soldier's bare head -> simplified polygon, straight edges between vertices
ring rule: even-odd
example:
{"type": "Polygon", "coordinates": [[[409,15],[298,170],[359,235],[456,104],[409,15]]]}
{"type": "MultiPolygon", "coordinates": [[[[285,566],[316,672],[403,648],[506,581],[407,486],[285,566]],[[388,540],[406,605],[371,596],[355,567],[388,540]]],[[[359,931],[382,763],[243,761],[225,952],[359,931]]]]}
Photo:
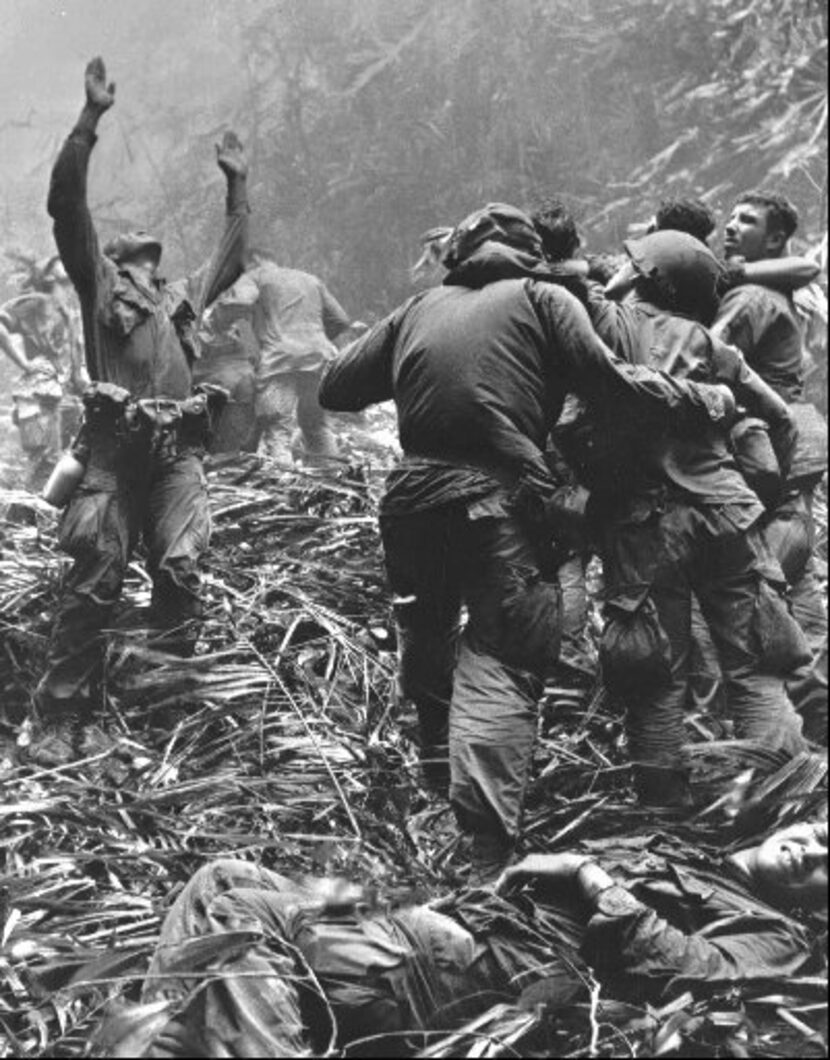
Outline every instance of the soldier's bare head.
{"type": "Polygon", "coordinates": [[[798,214],[796,208],[783,196],[772,193],[752,191],[739,196],[724,229],[724,249],[727,257],[740,257],[749,262],[782,256],[785,251],[787,242],[798,227],[798,214]]]}
{"type": "Polygon", "coordinates": [[[555,198],[546,198],[532,210],[531,217],[542,242],[545,255],[548,260],[556,262],[571,259],[577,254],[581,244],[581,240],[573,214],[563,202],[555,198]]]}
{"type": "Polygon", "coordinates": [[[828,826],[826,820],[791,825],[775,832],[759,845],[733,855],[733,860],[747,874],[762,893],[778,904],[826,909],[828,880],[828,826]]]}
{"type": "Polygon", "coordinates": [[[653,231],[669,230],[685,232],[706,244],[716,226],[716,217],[714,211],[703,200],[686,198],[669,198],[661,201],[653,221],[653,231]]]}

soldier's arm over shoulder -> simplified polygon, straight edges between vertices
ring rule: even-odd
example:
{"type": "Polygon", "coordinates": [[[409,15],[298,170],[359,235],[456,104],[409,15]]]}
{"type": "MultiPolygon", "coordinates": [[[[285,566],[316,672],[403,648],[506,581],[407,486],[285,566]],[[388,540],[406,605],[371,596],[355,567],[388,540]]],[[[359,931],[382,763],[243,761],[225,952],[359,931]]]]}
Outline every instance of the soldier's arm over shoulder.
{"type": "Polygon", "coordinates": [[[820,273],[820,267],[808,258],[790,255],[785,257],[765,259],[753,262],[748,262],[743,265],[743,282],[768,286],[787,293],[801,288],[813,282],[820,273]]]}
{"type": "Polygon", "coordinates": [[[578,299],[562,288],[548,283],[528,281],[528,293],[536,309],[538,317],[545,331],[549,354],[556,362],[557,369],[563,373],[569,386],[586,397],[599,397],[604,393],[610,381],[620,378],[619,369],[622,363],[598,335],[588,311],[581,305],[578,299]]]}
{"type": "Polygon", "coordinates": [[[528,292],[545,332],[552,370],[560,373],[565,387],[573,390],[590,403],[612,408],[616,402],[626,402],[632,411],[658,424],[677,423],[677,416],[692,423],[720,420],[734,411],[734,400],[727,387],[674,379],[666,373],[643,366],[629,364],[616,357],[594,332],[586,311],[572,295],[547,283],[528,281],[528,292]]]}

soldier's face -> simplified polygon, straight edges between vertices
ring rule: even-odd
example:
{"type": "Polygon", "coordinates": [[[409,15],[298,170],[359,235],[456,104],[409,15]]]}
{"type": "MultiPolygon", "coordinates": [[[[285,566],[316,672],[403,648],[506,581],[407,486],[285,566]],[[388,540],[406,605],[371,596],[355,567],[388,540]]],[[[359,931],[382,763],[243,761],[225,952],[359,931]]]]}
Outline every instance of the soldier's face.
{"type": "Polygon", "coordinates": [[[764,885],[796,904],[801,900],[813,906],[822,902],[826,907],[828,882],[827,859],[828,825],[825,821],[806,824],[797,824],[775,833],[756,849],[752,869],[754,877],[764,885]]]}
{"type": "Polygon", "coordinates": [[[129,264],[134,268],[138,269],[150,278],[155,277],[158,267],[158,259],[155,253],[150,250],[140,250],[129,258],[129,264]]]}
{"type": "Polygon", "coordinates": [[[780,255],[784,242],[780,232],[770,231],[766,209],[762,206],[750,203],[736,203],[724,230],[724,250],[727,257],[743,257],[748,263],[780,255]]]}

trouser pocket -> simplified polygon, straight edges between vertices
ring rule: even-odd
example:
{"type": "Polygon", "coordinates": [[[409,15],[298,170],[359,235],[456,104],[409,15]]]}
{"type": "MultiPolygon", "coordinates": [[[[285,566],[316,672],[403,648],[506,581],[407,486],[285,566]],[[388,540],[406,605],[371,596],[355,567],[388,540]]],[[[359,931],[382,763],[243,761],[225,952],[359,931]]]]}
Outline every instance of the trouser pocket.
{"type": "Polygon", "coordinates": [[[650,585],[646,583],[632,583],[620,587],[605,599],[605,624],[600,647],[600,659],[604,682],[610,691],[623,695],[634,693],[644,694],[665,687],[671,680],[671,646],[650,593],[650,585]]]}

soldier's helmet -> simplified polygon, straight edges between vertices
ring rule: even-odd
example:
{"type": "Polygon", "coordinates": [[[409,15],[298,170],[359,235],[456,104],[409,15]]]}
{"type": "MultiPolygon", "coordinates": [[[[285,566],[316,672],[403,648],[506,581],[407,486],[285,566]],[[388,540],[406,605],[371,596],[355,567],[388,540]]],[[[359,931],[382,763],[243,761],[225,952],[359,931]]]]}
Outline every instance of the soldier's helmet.
{"type": "Polygon", "coordinates": [[[156,265],[160,261],[162,253],[162,243],[149,233],[143,230],[135,230],[119,234],[105,244],[103,248],[103,253],[118,265],[126,263],[137,254],[143,251],[150,251],[155,255],[156,265]]]}
{"type": "Polygon", "coordinates": [[[721,266],[710,250],[694,237],[686,233],[672,230],[664,230],[651,233],[639,239],[628,240],[623,244],[637,273],[652,283],[667,308],[702,319],[711,319],[717,305],[716,289],[721,266]]]}
{"type": "Polygon", "coordinates": [[[543,256],[541,239],[528,215],[515,207],[502,203],[491,203],[467,216],[454,230],[449,240],[443,263],[451,269],[462,263],[487,242],[496,242],[539,258],[543,256]]]}
{"type": "Polygon", "coordinates": [[[428,284],[440,282],[447,270],[444,264],[444,260],[453,231],[452,227],[440,226],[427,230],[420,238],[422,252],[417,262],[409,270],[410,279],[412,283],[423,283],[428,284]]]}

